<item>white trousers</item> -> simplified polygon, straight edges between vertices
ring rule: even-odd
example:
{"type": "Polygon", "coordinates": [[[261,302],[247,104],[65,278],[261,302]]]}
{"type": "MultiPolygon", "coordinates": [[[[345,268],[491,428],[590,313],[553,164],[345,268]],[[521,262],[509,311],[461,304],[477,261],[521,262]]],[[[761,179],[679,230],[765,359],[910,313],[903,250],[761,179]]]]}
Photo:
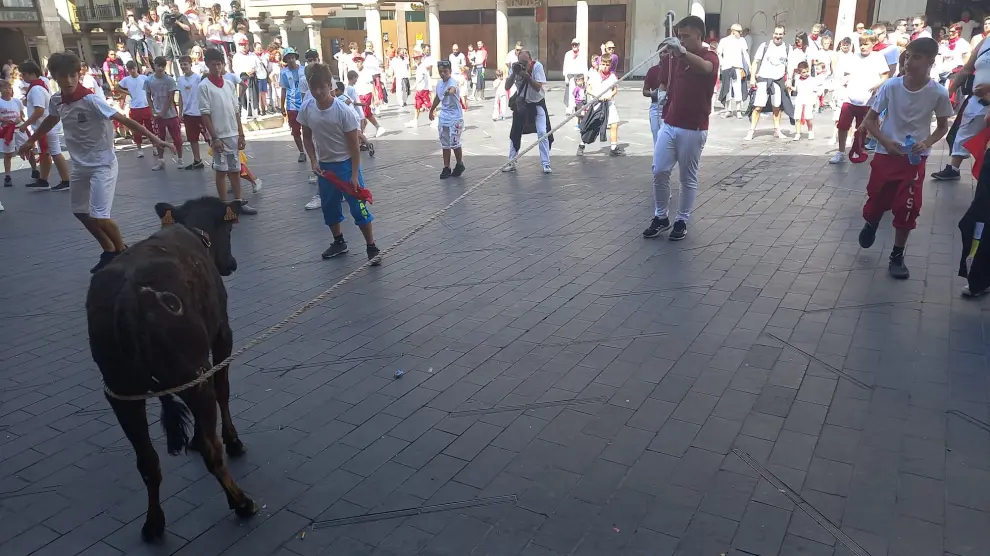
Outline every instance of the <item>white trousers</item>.
{"type": "Polygon", "coordinates": [[[670,176],[675,163],[678,167],[681,185],[681,192],[676,220],[688,223],[698,188],[698,172],[701,154],[707,139],[708,131],[689,130],[675,127],[664,123],[655,144],[653,163],[653,186],[655,206],[655,215],[661,219],[668,218],[671,194],[670,187],[670,176]]]}
{"type": "MultiPolygon", "coordinates": [[[[535,125],[538,136],[543,137],[547,132],[547,115],[541,105],[536,107],[535,125]]],[[[550,163],[550,147],[548,139],[545,138],[539,142],[539,151],[542,164],[547,167],[550,163]]],[[[509,152],[509,159],[514,158],[518,152],[510,139],[509,152]]]]}

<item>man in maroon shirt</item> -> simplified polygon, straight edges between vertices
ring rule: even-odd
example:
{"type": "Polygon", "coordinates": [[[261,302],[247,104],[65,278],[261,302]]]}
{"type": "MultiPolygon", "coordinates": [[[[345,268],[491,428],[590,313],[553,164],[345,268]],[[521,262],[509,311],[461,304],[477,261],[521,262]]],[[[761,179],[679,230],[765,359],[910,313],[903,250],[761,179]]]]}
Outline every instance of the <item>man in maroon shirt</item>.
{"type": "Polygon", "coordinates": [[[675,241],[685,239],[687,232],[687,225],[697,192],[698,183],[697,178],[701,154],[707,138],[712,97],[719,70],[718,55],[704,47],[705,25],[703,20],[695,16],[688,16],[681,20],[676,27],[676,36],[663,40],[661,49],[669,54],[660,61],[659,74],[663,77],[660,89],[666,91],[666,100],[662,114],[663,124],[656,141],[653,161],[655,214],[650,225],[642,234],[647,238],[652,238],[671,228],[668,210],[670,199],[670,177],[674,164],[678,165],[681,184],[679,208],[668,240],[675,241]]]}

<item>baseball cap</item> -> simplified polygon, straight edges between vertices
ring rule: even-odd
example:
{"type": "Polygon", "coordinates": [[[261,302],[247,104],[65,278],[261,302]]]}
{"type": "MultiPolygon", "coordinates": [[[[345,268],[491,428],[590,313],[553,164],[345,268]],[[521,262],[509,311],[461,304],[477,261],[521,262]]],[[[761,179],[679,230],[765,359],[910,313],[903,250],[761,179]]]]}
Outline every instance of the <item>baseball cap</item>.
{"type": "Polygon", "coordinates": [[[580,40],[576,37],[572,39],[571,43],[572,45],[576,44],[580,45],[580,40]]]}
{"type": "Polygon", "coordinates": [[[305,59],[309,60],[310,59],[317,59],[319,58],[319,54],[316,49],[311,48],[306,51],[304,55],[305,59]]]}
{"type": "Polygon", "coordinates": [[[299,57],[297,52],[291,47],[286,47],[281,58],[284,63],[289,56],[294,56],[298,60],[299,57]]]}

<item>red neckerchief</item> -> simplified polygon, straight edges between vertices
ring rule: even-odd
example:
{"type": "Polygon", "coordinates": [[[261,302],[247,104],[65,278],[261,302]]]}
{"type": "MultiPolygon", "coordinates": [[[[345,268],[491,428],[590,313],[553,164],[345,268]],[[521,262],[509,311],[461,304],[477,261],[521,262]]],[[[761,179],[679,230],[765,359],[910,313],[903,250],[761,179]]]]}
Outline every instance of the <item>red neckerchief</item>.
{"type": "Polygon", "coordinates": [[[209,74],[208,73],[207,79],[218,88],[224,88],[224,79],[222,76],[218,77],[215,77],[209,74]]]}
{"type": "Polygon", "coordinates": [[[915,40],[920,36],[921,32],[922,31],[917,31],[913,33],[912,33],[910,37],[910,40],[915,40]]]}
{"type": "Polygon", "coordinates": [[[818,40],[818,35],[813,34],[808,37],[813,41],[818,40]]]}
{"type": "Polygon", "coordinates": [[[947,42],[948,42],[948,46],[950,50],[954,50],[959,39],[959,37],[954,37],[956,38],[949,38],[947,42]]]}
{"type": "Polygon", "coordinates": [[[575,52],[572,48],[572,54],[573,59],[577,59],[580,53],[580,50],[576,51],[575,52]]]}
{"type": "Polygon", "coordinates": [[[872,51],[874,52],[878,52],[882,51],[888,47],[889,46],[885,43],[877,43],[872,47],[872,51]]]}
{"type": "Polygon", "coordinates": [[[611,69],[606,73],[602,73],[599,69],[599,73],[602,80],[604,83],[604,80],[608,78],[612,73],[611,69]]]}
{"type": "Polygon", "coordinates": [[[29,87],[26,94],[30,92],[31,88],[36,86],[40,86],[47,91],[49,91],[48,87],[43,79],[39,78],[29,82],[29,87]]]}
{"type": "Polygon", "coordinates": [[[72,92],[62,91],[62,99],[61,104],[68,104],[79,100],[85,97],[85,96],[93,94],[93,91],[81,85],[78,85],[72,92]]]}
{"type": "Polygon", "coordinates": [[[798,78],[801,80],[805,80],[809,78],[811,76],[806,76],[802,75],[798,78]]]}

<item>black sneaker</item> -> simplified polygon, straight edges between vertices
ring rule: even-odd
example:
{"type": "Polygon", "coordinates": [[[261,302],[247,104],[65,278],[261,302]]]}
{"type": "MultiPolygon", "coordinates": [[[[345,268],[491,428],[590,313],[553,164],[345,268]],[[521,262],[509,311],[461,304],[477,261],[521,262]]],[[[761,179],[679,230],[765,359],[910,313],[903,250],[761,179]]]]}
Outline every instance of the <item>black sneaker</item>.
{"type": "Polygon", "coordinates": [[[58,184],[50,187],[50,190],[54,192],[67,191],[70,189],[70,182],[66,181],[62,181],[58,184]]]}
{"type": "Polygon", "coordinates": [[[375,245],[367,245],[367,252],[368,260],[372,261],[370,266],[379,266],[381,263],[381,258],[379,257],[380,249],[375,245]]]}
{"type": "Polygon", "coordinates": [[[375,147],[373,143],[370,142],[367,144],[368,148],[368,153],[370,157],[374,158],[375,156],[375,147]]]}
{"type": "Polygon", "coordinates": [[[624,150],[621,149],[617,147],[614,147],[610,149],[610,156],[624,156],[625,154],[624,150]]]}
{"type": "Polygon", "coordinates": [[[446,179],[450,177],[451,177],[452,173],[451,169],[448,167],[444,167],[440,175],[440,179],[446,179]]]}
{"type": "Polygon", "coordinates": [[[348,252],[348,247],[346,241],[340,240],[342,241],[334,241],[331,246],[322,253],[321,257],[325,260],[344,254],[348,252]]]}
{"type": "Polygon", "coordinates": [[[92,268],[89,273],[94,274],[106,266],[113,261],[115,257],[120,253],[116,252],[112,252],[104,251],[100,256],[98,263],[92,268]]]}
{"type": "Polygon", "coordinates": [[[581,143],[578,147],[577,152],[577,156],[583,156],[585,153],[585,145],[581,143]]]}
{"type": "Polygon", "coordinates": [[[685,238],[687,234],[686,229],[686,223],[683,221],[675,221],[672,231],[668,235],[668,239],[671,241],[679,241],[685,238]]]}
{"type": "Polygon", "coordinates": [[[306,154],[302,152],[300,152],[297,159],[297,162],[301,163],[306,162],[306,154]]]}
{"type": "Polygon", "coordinates": [[[466,169],[463,163],[457,163],[454,168],[451,174],[452,177],[457,177],[461,176],[466,169]]]}
{"type": "Polygon", "coordinates": [[[4,187],[11,187],[13,186],[11,176],[7,175],[6,174],[4,181],[4,187]]]}
{"type": "Polygon", "coordinates": [[[959,180],[961,176],[959,171],[950,165],[946,165],[942,171],[936,172],[931,174],[931,178],[938,181],[950,181],[959,180]]]}
{"type": "Polygon", "coordinates": [[[903,254],[895,256],[891,255],[888,268],[889,273],[894,279],[905,280],[911,277],[909,271],[904,262],[904,258],[903,254]]]}
{"type": "Polygon", "coordinates": [[[874,243],[877,230],[877,226],[870,223],[866,222],[859,235],[859,243],[862,248],[870,248],[874,243]]]}
{"type": "Polygon", "coordinates": [[[205,166],[202,160],[198,160],[188,165],[183,168],[185,170],[190,170],[201,169],[205,168],[205,166]]]}
{"type": "Polygon", "coordinates": [[[359,147],[359,150],[362,151],[368,151],[368,144],[366,143],[361,143],[359,147]]]}
{"type": "Polygon", "coordinates": [[[38,178],[33,182],[26,185],[27,188],[35,190],[47,189],[51,188],[50,187],[49,181],[38,178]]]}
{"type": "Polygon", "coordinates": [[[649,227],[643,232],[643,238],[653,238],[658,236],[663,232],[668,230],[672,227],[668,218],[661,219],[655,215],[649,227]]]}
{"type": "Polygon", "coordinates": [[[31,174],[31,178],[35,180],[41,179],[40,178],[40,174],[39,170],[32,170],[31,174]]]}

